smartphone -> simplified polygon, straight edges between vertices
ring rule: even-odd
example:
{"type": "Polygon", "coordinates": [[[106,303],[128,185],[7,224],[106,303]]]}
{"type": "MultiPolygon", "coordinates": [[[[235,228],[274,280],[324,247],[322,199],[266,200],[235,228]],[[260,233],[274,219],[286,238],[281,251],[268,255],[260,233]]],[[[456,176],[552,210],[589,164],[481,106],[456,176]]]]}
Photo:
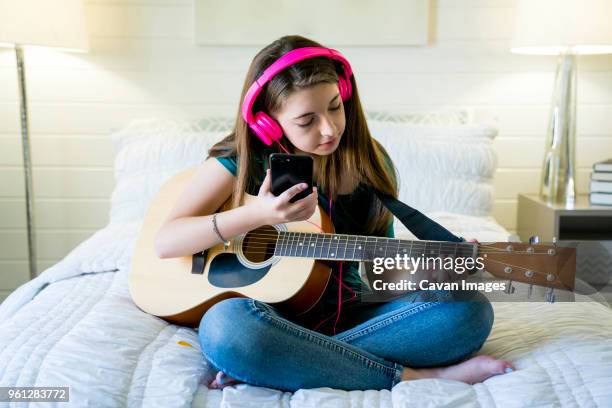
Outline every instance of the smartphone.
{"type": "Polygon", "coordinates": [[[272,153],[269,158],[271,173],[271,190],[274,195],[278,196],[289,188],[297,184],[306,183],[308,187],[290,199],[291,204],[292,203],[305,197],[312,193],[313,163],[313,158],[307,155],[302,155],[278,153],[272,153]]]}

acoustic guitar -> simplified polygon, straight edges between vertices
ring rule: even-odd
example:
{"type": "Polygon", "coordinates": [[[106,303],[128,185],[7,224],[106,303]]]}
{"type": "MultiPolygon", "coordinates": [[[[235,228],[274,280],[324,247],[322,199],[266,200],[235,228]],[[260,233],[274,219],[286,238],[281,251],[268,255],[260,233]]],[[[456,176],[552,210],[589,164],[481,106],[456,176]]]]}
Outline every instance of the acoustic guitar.
{"type": "MultiPolygon", "coordinates": [[[[144,311],[173,323],[194,327],[198,325],[204,313],[217,302],[232,297],[247,297],[271,304],[296,315],[306,312],[316,304],[326,287],[331,275],[330,261],[355,261],[372,262],[376,257],[417,256],[457,256],[482,257],[486,271],[499,278],[546,287],[573,290],[576,267],[576,248],[553,245],[533,245],[526,243],[480,243],[427,241],[340,234],[335,234],[333,226],[325,212],[318,208],[309,220],[261,227],[232,239],[227,247],[221,244],[190,256],[161,259],[154,252],[154,238],[162,223],[195,172],[194,168],[180,172],[166,181],[154,197],[144,219],[132,260],[129,278],[129,289],[134,302],[144,311]]],[[[254,198],[246,194],[245,203],[254,198]]],[[[228,200],[221,210],[230,208],[228,200]]]]}

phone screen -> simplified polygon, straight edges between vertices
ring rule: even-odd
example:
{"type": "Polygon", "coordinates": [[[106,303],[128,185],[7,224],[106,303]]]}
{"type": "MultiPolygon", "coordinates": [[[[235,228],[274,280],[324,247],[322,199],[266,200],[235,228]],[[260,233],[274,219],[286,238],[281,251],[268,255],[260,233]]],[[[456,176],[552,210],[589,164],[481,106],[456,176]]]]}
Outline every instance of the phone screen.
{"type": "Polygon", "coordinates": [[[304,155],[298,155],[278,153],[274,153],[270,155],[270,165],[272,181],[272,185],[271,190],[274,195],[278,196],[289,188],[297,184],[306,183],[308,187],[290,199],[292,203],[305,197],[312,193],[313,160],[310,156],[304,155]]]}

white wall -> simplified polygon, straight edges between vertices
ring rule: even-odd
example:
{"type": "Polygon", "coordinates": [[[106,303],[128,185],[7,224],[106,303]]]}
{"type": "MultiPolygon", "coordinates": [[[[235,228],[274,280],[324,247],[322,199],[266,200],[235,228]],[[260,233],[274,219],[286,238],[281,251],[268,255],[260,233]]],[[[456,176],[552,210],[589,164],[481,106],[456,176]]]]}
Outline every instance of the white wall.
{"type": "MultiPolygon", "coordinates": [[[[203,114],[235,114],[244,74],[256,48],[234,48],[197,47],[193,44],[194,12],[192,0],[86,0],[91,49],[89,54],[66,54],[33,50],[26,51],[27,76],[34,169],[39,265],[39,272],[58,261],[80,242],[108,222],[109,196],[113,187],[113,151],[107,136],[109,129],[125,125],[131,118],[163,115],[193,117],[203,114]]],[[[432,0],[432,44],[424,48],[381,48],[355,47],[342,49],[353,65],[366,108],[401,110],[441,107],[473,107],[481,118],[498,118],[500,134],[495,144],[499,154],[499,169],[495,180],[496,200],[493,214],[508,230],[514,230],[517,192],[537,192],[555,65],[555,58],[514,55],[508,52],[514,0],[432,0]]],[[[0,275],[0,299],[27,279],[24,193],[19,134],[18,103],[14,51],[0,49],[0,275]]],[[[612,156],[612,56],[580,57],[579,63],[577,162],[579,194],[586,192],[591,163],[612,156]]]]}

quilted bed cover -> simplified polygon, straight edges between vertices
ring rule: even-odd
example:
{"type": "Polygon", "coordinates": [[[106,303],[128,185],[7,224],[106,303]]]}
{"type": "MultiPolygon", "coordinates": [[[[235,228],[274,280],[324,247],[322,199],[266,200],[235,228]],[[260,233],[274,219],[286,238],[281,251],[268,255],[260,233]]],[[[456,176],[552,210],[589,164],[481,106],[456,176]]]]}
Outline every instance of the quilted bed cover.
{"type": "MultiPolygon", "coordinates": [[[[216,373],[202,357],[196,331],[169,323],[138,310],[129,296],[127,281],[131,255],[140,226],[138,222],[109,225],[82,243],[60,262],[18,289],[0,305],[0,386],[70,386],[70,406],[115,407],[407,407],[441,406],[458,407],[612,407],[612,310],[597,302],[555,303],[494,303],[495,323],[491,335],[479,353],[511,360],[519,370],[512,373],[493,377],[480,384],[470,385],[456,381],[431,379],[401,382],[391,390],[344,391],[328,388],[306,389],[291,393],[241,384],[221,390],[209,390],[205,385],[216,373]]],[[[442,214],[437,219],[454,232],[483,241],[507,241],[507,233],[490,218],[442,214]]]]}

